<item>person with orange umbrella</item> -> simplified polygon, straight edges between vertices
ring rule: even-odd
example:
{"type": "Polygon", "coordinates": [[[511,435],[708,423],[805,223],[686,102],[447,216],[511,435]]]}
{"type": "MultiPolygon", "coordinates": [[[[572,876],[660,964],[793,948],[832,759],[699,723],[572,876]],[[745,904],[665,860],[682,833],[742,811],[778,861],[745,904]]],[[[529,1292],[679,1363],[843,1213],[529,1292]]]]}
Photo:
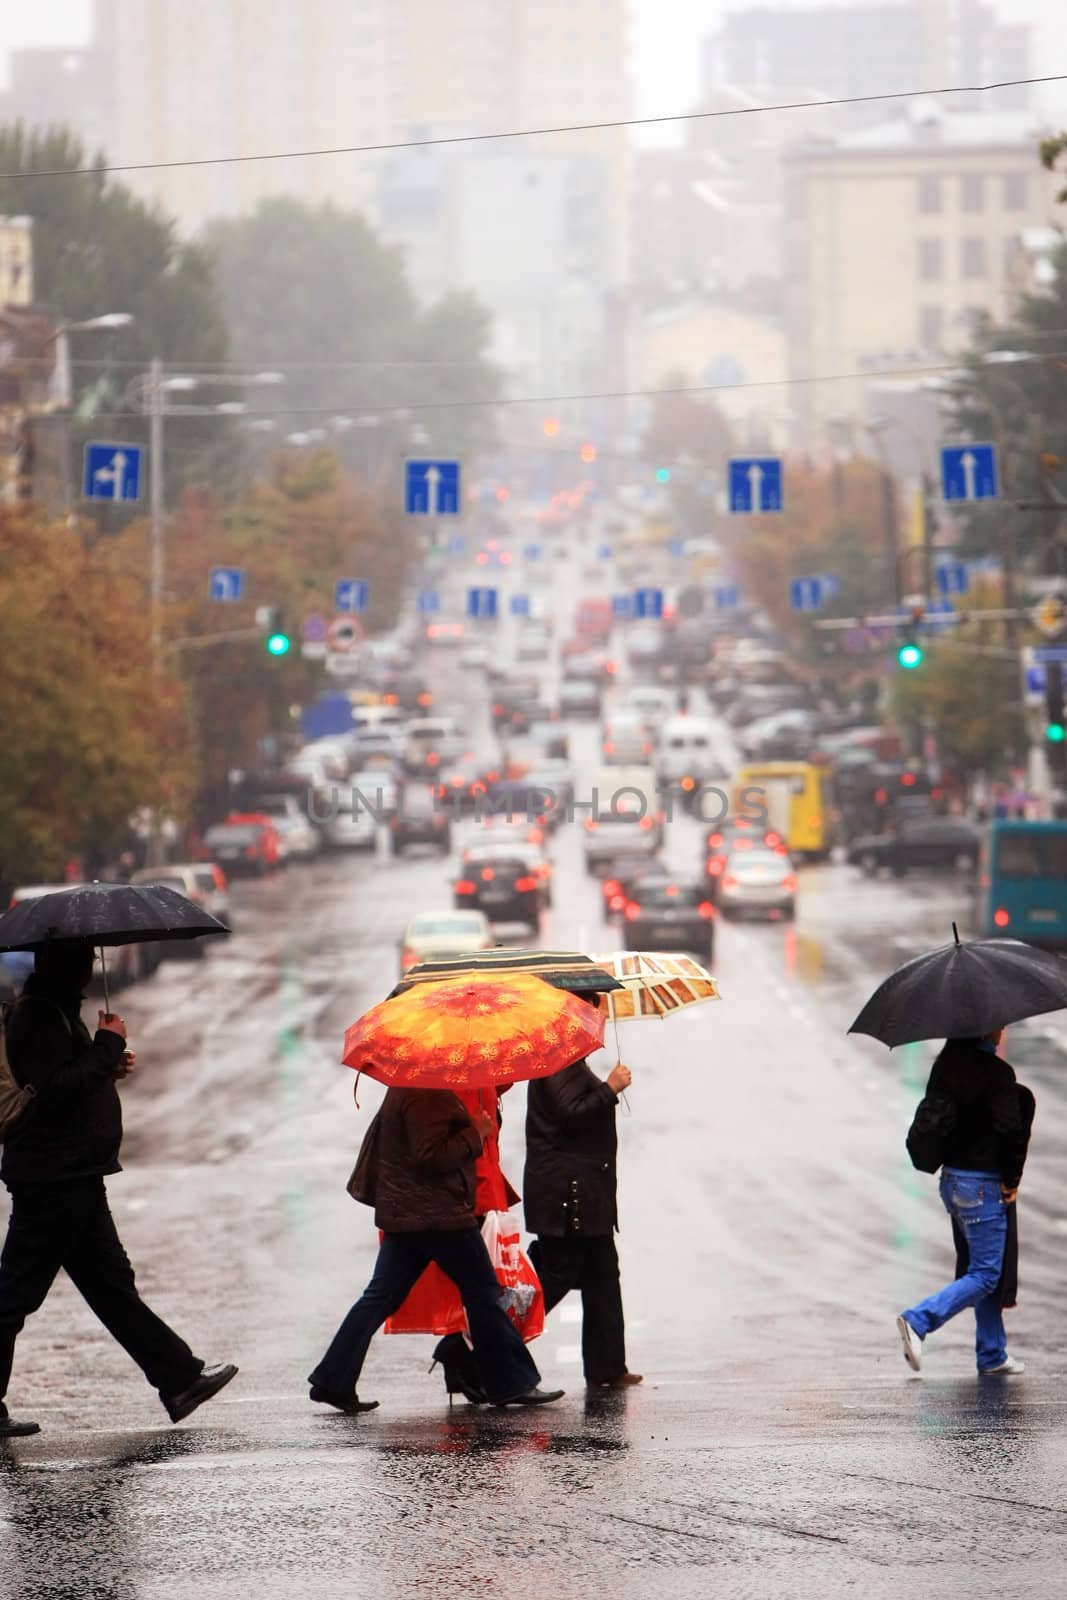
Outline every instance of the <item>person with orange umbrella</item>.
{"type": "Polygon", "coordinates": [[[475,1163],[495,1127],[495,1117],[481,1107],[471,1117],[456,1091],[493,1088],[558,1071],[597,1047],[603,1036],[603,1017],[573,996],[525,973],[510,977],[480,976],[425,984],[372,1008],[347,1031],[343,1062],[389,1085],[386,1097],[365,1139],[349,1190],[373,1207],[382,1240],[372,1279],[343,1321],[326,1352],[309,1377],[311,1400],[351,1413],[372,1409],[376,1402],[359,1400],[356,1387],[373,1334],[402,1304],[429,1263],[434,1263],[460,1288],[476,1360],[488,1401],[499,1406],[544,1404],[562,1398],[562,1390],[542,1391],[536,1366],[502,1306],[500,1288],[477,1223],[475,1163]]]}

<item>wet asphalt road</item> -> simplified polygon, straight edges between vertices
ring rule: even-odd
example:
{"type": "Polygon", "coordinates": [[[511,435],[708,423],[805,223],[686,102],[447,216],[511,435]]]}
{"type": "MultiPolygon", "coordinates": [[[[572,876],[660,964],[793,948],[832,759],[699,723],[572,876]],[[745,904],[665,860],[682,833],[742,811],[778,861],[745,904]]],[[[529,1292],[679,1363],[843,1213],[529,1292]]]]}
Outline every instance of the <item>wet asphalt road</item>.
{"type": "MultiPolygon", "coordinates": [[[[447,866],[437,858],[335,857],[237,890],[238,933],[203,961],[175,960],[121,1001],[142,1068],[125,1093],[126,1169],[108,1188],[145,1297],[208,1358],[239,1361],[238,1381],[181,1427],[172,1428],[144,1382],[63,1280],[20,1340],[11,1409],[40,1419],[41,1436],[0,1447],[0,1597],[4,1600],[214,1600],[337,1595],[886,1596],[909,1590],[1044,1596],[1062,1593],[1067,1526],[1062,1257],[1066,1238],[1067,1032],[1060,1020],[1013,1029],[1008,1051],[1038,1095],[1038,1121],[1020,1208],[1021,1304],[1008,1321],[1012,1349],[1029,1363],[1023,1379],[976,1379],[968,1314],[929,1341],[923,1378],[912,1378],[900,1357],[893,1315],[951,1275],[950,1240],[933,1181],[909,1168],[902,1139],[932,1054],[925,1046],[889,1053],[844,1031],[879,976],[944,933],[967,902],[963,880],[865,882],[839,863],[803,869],[796,925],[719,924],[716,966],[724,999],[666,1023],[629,1024],[621,1041],[635,1081],[619,1117],[621,1242],[630,1362],[646,1383],[628,1395],[586,1396],[580,1376],[577,1305],[556,1311],[533,1355],[566,1400],[539,1413],[448,1410],[439,1374],[427,1375],[431,1339],[378,1337],[360,1386],[382,1409],[354,1419],[309,1406],[304,1377],[369,1273],[377,1243],[369,1213],[347,1198],[344,1182],[379,1092],[369,1083],[356,1112],[350,1072],[336,1064],[344,1026],[393,985],[401,927],[415,910],[449,903],[447,866]]],[[[555,842],[556,902],[541,931],[546,946],[614,949],[595,883],[581,872],[579,829],[562,829],[555,842]]],[[[521,1176],[523,1089],[505,1101],[504,1166],[521,1176]]],[[[670,829],[667,854],[678,867],[697,865],[700,833],[684,820],[670,829]]],[[[573,729],[579,775],[595,762],[595,729],[573,729]]],[[[463,685],[474,731],[483,727],[484,689],[463,685]]]]}

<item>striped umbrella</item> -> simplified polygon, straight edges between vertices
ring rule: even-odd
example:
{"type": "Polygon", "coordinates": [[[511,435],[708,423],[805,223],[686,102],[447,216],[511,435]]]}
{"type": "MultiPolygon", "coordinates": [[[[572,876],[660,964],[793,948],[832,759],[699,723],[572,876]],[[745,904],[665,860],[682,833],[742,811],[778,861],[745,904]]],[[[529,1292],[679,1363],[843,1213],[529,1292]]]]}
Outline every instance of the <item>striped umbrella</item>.
{"type": "Polygon", "coordinates": [[[688,956],[649,952],[619,952],[593,958],[596,963],[614,976],[620,987],[598,1000],[598,1006],[612,1022],[641,1018],[663,1018],[692,1005],[720,998],[716,980],[705,968],[688,956]]]}
{"type": "Polygon", "coordinates": [[[587,955],[576,952],[539,951],[518,948],[494,950],[418,963],[410,968],[389,996],[395,998],[422,982],[483,974],[509,976],[522,973],[538,977],[558,988],[579,994],[593,994],[623,989],[620,980],[587,955]]]}

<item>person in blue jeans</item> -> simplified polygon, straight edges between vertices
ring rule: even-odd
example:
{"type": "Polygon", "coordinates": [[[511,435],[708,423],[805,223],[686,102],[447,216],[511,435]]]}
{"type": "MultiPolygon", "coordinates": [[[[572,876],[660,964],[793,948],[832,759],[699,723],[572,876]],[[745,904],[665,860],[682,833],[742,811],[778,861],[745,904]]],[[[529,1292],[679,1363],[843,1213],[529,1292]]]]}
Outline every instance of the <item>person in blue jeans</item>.
{"type": "Polygon", "coordinates": [[[978,1374],[1020,1374],[1024,1364],[1008,1355],[1000,1292],[1008,1233],[1008,1207],[1015,1203],[1027,1152],[1033,1109],[1031,1092],[1017,1083],[1012,1067],[997,1054],[1002,1029],[982,1039],[949,1039],[932,1067],[923,1106],[932,1107],[944,1127],[940,1189],[942,1201],[966,1241],[967,1269],[952,1283],[898,1315],[897,1324],[906,1361],[917,1373],[921,1368],[924,1339],[965,1308],[974,1307],[976,1323],[976,1351],[978,1374]]]}

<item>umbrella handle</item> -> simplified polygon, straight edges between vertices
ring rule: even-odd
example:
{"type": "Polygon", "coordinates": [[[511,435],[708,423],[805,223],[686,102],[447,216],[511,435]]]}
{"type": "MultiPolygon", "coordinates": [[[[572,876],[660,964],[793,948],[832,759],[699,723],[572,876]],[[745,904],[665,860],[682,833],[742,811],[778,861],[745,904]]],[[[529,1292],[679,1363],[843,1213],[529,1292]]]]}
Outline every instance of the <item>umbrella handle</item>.
{"type": "Polygon", "coordinates": [[[99,953],[104,992],[105,1010],[105,1015],[110,1017],[110,1006],[108,978],[104,950],[104,946],[99,946],[99,953]]]}

